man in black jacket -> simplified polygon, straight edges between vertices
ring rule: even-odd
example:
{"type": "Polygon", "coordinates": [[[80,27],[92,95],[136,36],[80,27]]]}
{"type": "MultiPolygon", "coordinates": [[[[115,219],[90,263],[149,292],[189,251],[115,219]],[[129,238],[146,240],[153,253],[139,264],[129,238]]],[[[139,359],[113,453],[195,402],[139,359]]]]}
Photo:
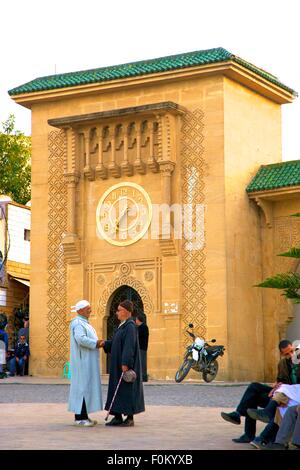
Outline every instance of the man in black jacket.
{"type": "Polygon", "coordinates": [[[141,358],[142,372],[143,382],[147,382],[148,380],[147,367],[147,354],[149,335],[149,329],[145,322],[144,324],[144,319],[142,315],[138,314],[135,319],[136,324],[138,327],[138,333],[140,350],[141,358]]]}

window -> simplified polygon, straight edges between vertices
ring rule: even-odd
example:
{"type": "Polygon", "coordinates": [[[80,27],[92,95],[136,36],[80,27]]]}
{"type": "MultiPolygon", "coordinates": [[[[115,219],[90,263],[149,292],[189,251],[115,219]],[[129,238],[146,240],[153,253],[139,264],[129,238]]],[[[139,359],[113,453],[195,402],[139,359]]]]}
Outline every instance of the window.
{"type": "Polygon", "coordinates": [[[30,230],[28,229],[24,229],[24,240],[26,241],[30,241],[30,230]]]}

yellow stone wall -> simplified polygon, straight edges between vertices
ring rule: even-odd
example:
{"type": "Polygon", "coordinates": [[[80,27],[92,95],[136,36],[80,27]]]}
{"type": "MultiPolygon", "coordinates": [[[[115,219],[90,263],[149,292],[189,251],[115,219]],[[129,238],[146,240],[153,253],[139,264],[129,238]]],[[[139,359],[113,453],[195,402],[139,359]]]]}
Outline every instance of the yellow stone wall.
{"type": "MultiPolygon", "coordinates": [[[[292,247],[300,247],[300,223],[299,218],[291,217],[292,214],[299,213],[300,209],[300,200],[299,187],[292,188],[287,191],[283,190],[272,191],[262,199],[267,203],[266,211],[260,209],[260,223],[261,229],[260,233],[261,245],[263,254],[262,265],[262,275],[260,279],[265,279],[279,273],[291,271],[296,271],[298,267],[298,262],[296,259],[277,256],[278,254],[286,252],[292,247]]],[[[293,304],[282,296],[282,291],[273,289],[258,289],[262,294],[263,326],[264,358],[264,375],[270,381],[274,381],[277,373],[278,347],[278,342],[286,337],[287,328],[293,317],[293,304]]]]}
{"type": "MultiPolygon", "coordinates": [[[[77,187],[76,219],[82,250],[82,263],[60,266],[62,278],[66,279],[65,300],[55,305],[55,284],[48,280],[60,274],[49,271],[51,265],[49,229],[49,132],[61,132],[47,124],[48,119],[84,114],[166,101],[172,101],[186,108],[190,117],[182,119],[183,127],[192,139],[188,123],[197,121],[201,130],[193,128],[201,141],[198,150],[204,184],[202,190],[205,206],[205,247],[202,259],[204,288],[196,276],[192,276],[192,284],[203,291],[202,304],[191,309],[191,319],[201,317],[199,325],[209,338],[214,337],[227,348],[225,356],[220,359],[219,379],[243,380],[264,379],[264,319],[262,305],[262,294],[251,287],[262,275],[262,254],[260,240],[260,216],[254,202],[249,201],[244,189],[260,165],[280,160],[280,128],[281,124],[280,105],[221,75],[191,78],[138,86],[121,90],[107,89],[103,92],[32,104],[32,159],[31,300],[30,311],[31,373],[37,375],[59,375],[62,371],[61,363],[68,358],[68,341],[67,326],[70,318],[69,307],[82,297],[92,301],[93,313],[92,322],[101,337],[106,336],[103,303],[108,300],[116,279],[122,279],[120,272],[122,265],[128,263],[133,285],[145,288],[144,301],[152,306],[147,314],[150,333],[148,368],[151,378],[173,378],[176,370],[181,361],[185,339],[183,328],[188,321],[187,313],[183,319],[182,311],[185,300],[183,296],[182,271],[184,255],[181,244],[177,244],[177,256],[163,257],[158,241],[142,240],[126,248],[117,248],[96,237],[95,212],[99,198],[108,187],[120,181],[132,181],[142,185],[150,195],[152,202],[160,202],[163,194],[160,174],[135,175],[127,178],[89,181],[81,177],[77,187]],[[164,302],[178,302],[179,314],[163,313],[164,302]],[[112,269],[104,272],[104,284],[97,284],[98,275],[103,273],[103,264],[109,264],[112,269]],[[146,282],[144,273],[149,270],[155,272],[154,280],[146,282]],[[52,295],[51,305],[52,313],[49,318],[49,294],[52,295]],[[150,263],[150,267],[143,267],[137,263],[150,263]],[[51,356],[56,357],[51,363],[51,356]]],[[[181,162],[179,157],[172,178],[172,202],[182,202],[181,162]]],[[[61,138],[58,151],[63,163],[64,144],[61,138]]],[[[181,150],[187,135],[180,132],[179,138],[181,150]]],[[[59,204],[60,195],[58,187],[56,196],[59,204]]],[[[193,372],[190,377],[196,378],[197,374],[193,372]]],[[[61,201],[66,196],[61,192],[61,201]]],[[[66,228],[61,221],[61,230],[66,228]]]]}
{"type": "Polygon", "coordinates": [[[227,303],[229,378],[243,380],[264,380],[264,372],[264,311],[262,307],[262,290],[252,288],[262,277],[262,264],[264,254],[261,249],[260,242],[260,221],[257,208],[250,202],[245,189],[254,175],[262,164],[275,163],[281,161],[281,110],[279,105],[232,81],[225,79],[224,84],[224,119],[225,139],[224,143],[225,153],[225,209],[226,231],[227,303]]]}
{"type": "Polygon", "coordinates": [[[30,280],[30,265],[24,263],[20,263],[15,261],[7,260],[6,266],[7,268],[7,272],[11,275],[15,277],[23,279],[30,280]]]}

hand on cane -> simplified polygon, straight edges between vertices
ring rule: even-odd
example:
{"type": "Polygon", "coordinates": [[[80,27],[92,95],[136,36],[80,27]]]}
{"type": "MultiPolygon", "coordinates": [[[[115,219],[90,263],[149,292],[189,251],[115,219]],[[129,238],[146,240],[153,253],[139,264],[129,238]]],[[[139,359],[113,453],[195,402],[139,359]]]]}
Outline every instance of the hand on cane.
{"type": "Polygon", "coordinates": [[[122,372],[125,372],[129,370],[128,366],[124,365],[122,365],[122,372]]]}

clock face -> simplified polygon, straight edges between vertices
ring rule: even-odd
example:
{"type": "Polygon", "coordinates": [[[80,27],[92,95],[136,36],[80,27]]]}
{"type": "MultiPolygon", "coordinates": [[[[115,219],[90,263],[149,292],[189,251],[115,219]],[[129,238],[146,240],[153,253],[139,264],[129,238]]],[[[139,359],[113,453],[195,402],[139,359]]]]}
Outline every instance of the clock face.
{"type": "Polygon", "coordinates": [[[152,217],[152,206],[150,198],[146,191],[140,185],[133,183],[125,182],[114,185],[105,192],[100,199],[97,207],[96,216],[97,227],[100,237],[112,244],[118,246],[126,246],[134,243],[144,236],[150,225],[152,217]]]}

